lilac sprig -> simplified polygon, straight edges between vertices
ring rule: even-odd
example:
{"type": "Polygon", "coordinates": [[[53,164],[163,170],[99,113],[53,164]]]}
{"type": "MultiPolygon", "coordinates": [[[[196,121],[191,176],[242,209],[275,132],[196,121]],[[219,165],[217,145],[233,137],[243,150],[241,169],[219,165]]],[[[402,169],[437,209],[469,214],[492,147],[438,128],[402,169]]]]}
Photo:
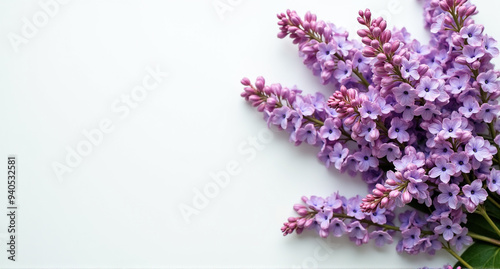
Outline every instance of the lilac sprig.
{"type": "Polygon", "coordinates": [[[293,43],[299,46],[300,55],[304,57],[304,64],[316,75],[320,77],[323,84],[332,83],[337,86],[341,84],[346,85],[351,82],[355,82],[360,84],[367,88],[370,84],[371,71],[367,59],[363,57],[360,51],[360,44],[347,39],[348,35],[347,32],[341,32],[336,28],[334,24],[325,22],[317,19],[316,15],[307,12],[303,19],[294,11],[287,10],[286,14],[282,13],[277,15],[279,21],[280,31],[277,36],[282,39],[288,36],[293,39],[293,43]],[[356,75],[357,79],[353,79],[352,75],[356,75]]]}

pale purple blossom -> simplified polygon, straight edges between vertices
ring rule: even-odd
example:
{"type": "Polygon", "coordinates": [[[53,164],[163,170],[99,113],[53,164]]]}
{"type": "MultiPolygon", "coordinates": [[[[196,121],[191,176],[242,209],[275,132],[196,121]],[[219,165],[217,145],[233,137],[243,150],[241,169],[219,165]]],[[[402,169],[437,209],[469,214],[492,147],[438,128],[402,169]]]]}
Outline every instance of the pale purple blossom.
{"type": "Polygon", "coordinates": [[[458,185],[454,184],[450,184],[440,183],[438,186],[440,192],[442,193],[438,195],[437,201],[442,204],[446,204],[452,209],[457,209],[458,203],[459,201],[457,195],[458,195],[460,191],[460,187],[458,185]]]}
{"type": "Polygon", "coordinates": [[[455,223],[449,218],[444,218],[440,220],[440,225],[439,225],[434,228],[434,232],[438,234],[442,234],[444,239],[447,241],[451,240],[455,234],[459,234],[462,232],[462,228],[459,224],[455,223]]]}
{"type": "Polygon", "coordinates": [[[456,173],[456,169],[454,165],[453,164],[448,162],[445,157],[440,156],[436,158],[435,163],[435,167],[430,170],[429,175],[432,178],[438,178],[438,176],[443,183],[448,183],[450,179],[450,176],[454,175],[456,173]]]}
{"type": "Polygon", "coordinates": [[[486,200],[488,195],[486,190],[482,188],[482,181],[479,179],[475,179],[471,184],[467,184],[462,187],[462,191],[463,191],[465,197],[469,198],[471,202],[475,204],[476,206],[485,201],[486,200]]]}
{"type": "Polygon", "coordinates": [[[467,39],[467,43],[470,45],[475,46],[480,46],[482,43],[482,38],[483,40],[482,33],[484,29],[485,28],[481,25],[471,24],[461,29],[460,34],[461,38],[467,39]]]}
{"type": "Polygon", "coordinates": [[[463,54],[467,63],[472,63],[476,61],[485,55],[484,49],[481,47],[474,47],[469,45],[465,45],[463,49],[463,54]]]}
{"type": "Polygon", "coordinates": [[[341,132],[339,128],[336,125],[333,119],[334,118],[329,118],[325,120],[324,125],[320,128],[319,132],[319,136],[324,139],[329,139],[327,140],[334,141],[341,137],[341,132]]]}
{"type": "Polygon", "coordinates": [[[419,66],[418,62],[416,61],[408,61],[407,59],[403,59],[402,62],[401,71],[402,77],[406,79],[413,78],[414,80],[418,80],[420,77],[420,76],[417,70],[419,66]]]}
{"type": "Polygon", "coordinates": [[[393,118],[391,121],[391,126],[388,131],[388,134],[389,138],[398,140],[401,143],[408,141],[409,141],[410,137],[409,133],[406,131],[409,127],[408,123],[398,118],[393,118]]]}
{"type": "Polygon", "coordinates": [[[423,77],[420,81],[419,85],[415,88],[417,92],[419,97],[424,98],[425,100],[433,102],[437,98],[438,98],[440,94],[439,87],[439,83],[436,79],[432,79],[429,77],[423,77]]]}
{"type": "Polygon", "coordinates": [[[404,106],[409,105],[413,105],[414,101],[417,96],[415,89],[413,89],[410,85],[406,84],[401,84],[400,86],[394,89],[393,88],[393,93],[398,103],[404,106]]]}

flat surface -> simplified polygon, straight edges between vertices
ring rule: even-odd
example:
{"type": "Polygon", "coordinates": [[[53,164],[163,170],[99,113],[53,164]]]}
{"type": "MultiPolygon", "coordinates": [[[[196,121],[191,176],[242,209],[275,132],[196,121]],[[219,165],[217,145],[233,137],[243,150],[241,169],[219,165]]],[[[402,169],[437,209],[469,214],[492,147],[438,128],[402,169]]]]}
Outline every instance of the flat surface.
{"type": "MultiPolygon", "coordinates": [[[[394,245],[376,249],[373,243],[358,248],[346,238],[333,241],[320,240],[312,233],[283,237],[279,230],[302,195],[328,195],[337,189],[347,196],[367,193],[360,178],[353,178],[325,168],[316,158],[317,149],[309,146],[293,147],[283,133],[268,131],[262,116],[239,97],[241,77],[264,75],[269,82],[280,82],[288,86],[297,85],[306,92],[331,93],[302,64],[291,41],[277,39],[276,13],[292,8],[303,14],[309,10],[355,34],[357,10],[370,6],[375,15],[384,15],[392,26],[405,27],[418,38],[428,39],[423,28],[422,10],[416,1],[374,0],[354,1],[266,1],[262,0],[178,1],[76,1],[44,7],[36,1],[0,1],[0,165],[2,169],[0,182],[0,207],[7,208],[7,155],[14,154],[18,157],[17,214],[17,262],[7,261],[7,216],[0,217],[0,267],[232,267],[265,267],[414,268],[425,265],[437,267],[454,260],[443,251],[435,256],[412,256],[396,254],[394,245]],[[190,217],[184,216],[179,208],[194,208],[190,217]],[[208,192],[210,197],[203,199],[199,193],[208,192]],[[225,181],[219,187],[215,178],[225,181]]],[[[487,34],[500,38],[500,32],[495,19],[500,5],[497,1],[476,0],[479,11],[476,21],[485,24],[487,34]]]]}

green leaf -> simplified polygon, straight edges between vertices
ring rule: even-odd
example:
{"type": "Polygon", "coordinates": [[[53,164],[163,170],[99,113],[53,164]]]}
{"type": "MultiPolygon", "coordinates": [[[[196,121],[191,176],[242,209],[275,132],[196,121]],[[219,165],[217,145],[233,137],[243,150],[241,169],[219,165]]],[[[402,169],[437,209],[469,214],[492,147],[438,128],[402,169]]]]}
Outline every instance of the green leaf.
{"type": "MultiPolygon", "coordinates": [[[[495,239],[500,240],[500,238],[498,235],[485,219],[480,215],[478,214],[468,214],[467,217],[467,222],[465,226],[470,230],[468,231],[481,235],[495,239]]],[[[500,228],[500,221],[499,221],[494,218],[493,220],[498,227],[500,228]]]]}
{"type": "MultiPolygon", "coordinates": [[[[500,268],[500,247],[480,242],[476,242],[467,249],[461,256],[464,260],[466,262],[471,266],[475,268],[500,268]]],[[[457,262],[454,267],[459,266],[464,266],[459,262],[457,262]]]]}

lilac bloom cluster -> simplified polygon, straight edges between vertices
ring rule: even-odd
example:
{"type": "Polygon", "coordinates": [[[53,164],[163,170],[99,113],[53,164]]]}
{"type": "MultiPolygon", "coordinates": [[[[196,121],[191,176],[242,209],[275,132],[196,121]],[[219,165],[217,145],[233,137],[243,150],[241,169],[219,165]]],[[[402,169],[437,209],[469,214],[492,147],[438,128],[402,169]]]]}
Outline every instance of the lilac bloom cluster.
{"type": "MultiPolygon", "coordinates": [[[[288,132],[290,141],[296,145],[304,143],[319,147],[318,159],[328,167],[332,166],[353,176],[360,172],[371,193],[362,198],[356,197],[349,199],[335,194],[325,199],[317,197],[303,198],[305,204],[293,207],[301,217],[291,217],[282,229],[284,235],[310,228],[315,230],[323,237],[347,234],[357,245],[367,243],[372,237],[377,245],[392,242],[393,233],[401,233],[396,249],[412,254],[423,252],[432,254],[437,250],[443,248],[450,252],[461,250],[475,239],[481,240],[465,227],[468,213],[478,213],[492,224],[484,206],[485,200],[500,208],[500,106],[497,100],[500,95],[499,72],[495,71],[491,60],[499,54],[496,41],[484,33],[484,27],[474,22],[471,16],[477,13],[476,7],[466,0],[424,0],[426,26],[432,34],[430,44],[422,45],[403,29],[390,31],[382,18],[372,18],[371,10],[359,11],[358,23],[364,28],[357,31],[362,43],[348,39],[348,34],[334,25],[317,19],[315,15],[308,13],[302,19],[294,11],[278,14],[279,38],[289,36],[298,47],[305,64],[324,84],[331,83],[336,91],[327,99],[322,93],[304,94],[298,89],[284,87],[280,84],[267,85],[261,76],[253,84],[246,77],[241,81],[245,88],[242,96],[263,112],[268,125],[288,132]],[[417,202],[429,209],[426,214],[410,209],[396,216],[393,209],[417,202]],[[400,221],[399,227],[393,223],[394,218],[400,221]]],[[[491,226],[500,235],[497,225],[491,226]]]]}

